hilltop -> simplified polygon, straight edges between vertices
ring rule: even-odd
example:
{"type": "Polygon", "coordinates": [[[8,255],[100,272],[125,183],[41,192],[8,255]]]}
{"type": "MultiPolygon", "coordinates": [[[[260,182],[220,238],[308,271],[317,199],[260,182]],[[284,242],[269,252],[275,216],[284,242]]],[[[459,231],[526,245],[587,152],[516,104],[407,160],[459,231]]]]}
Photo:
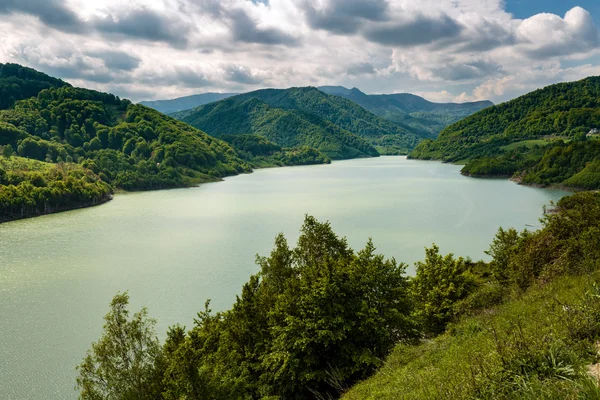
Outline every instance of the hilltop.
{"type": "Polygon", "coordinates": [[[459,103],[434,103],[416,95],[407,93],[387,94],[366,94],[356,88],[348,89],[342,86],[322,86],[317,89],[329,94],[343,97],[354,102],[369,111],[379,116],[403,126],[426,132],[433,138],[445,127],[476,112],[494,105],[489,101],[483,101],[459,103]]]}
{"type": "MultiPolygon", "coordinates": [[[[239,157],[230,145],[199,130],[144,106],[133,104],[114,95],[75,87],[36,71],[12,64],[7,70],[14,72],[8,79],[15,93],[20,93],[16,102],[0,112],[0,146],[5,157],[18,156],[51,164],[74,163],[91,172],[81,172],[87,176],[96,176],[102,182],[112,189],[142,190],[187,186],[220,179],[225,176],[251,171],[250,165],[239,157]],[[33,93],[33,97],[23,98],[33,93]]],[[[13,201],[20,201],[22,192],[13,191],[14,182],[4,180],[0,185],[0,195],[12,194],[13,201]]],[[[0,211],[4,219],[12,204],[3,202],[0,211]]],[[[3,76],[7,76],[5,64],[2,68],[3,76]]]]}
{"type": "Polygon", "coordinates": [[[405,153],[414,147],[427,133],[400,126],[377,116],[354,103],[338,96],[329,95],[313,87],[300,87],[282,90],[278,89],[267,89],[250,92],[179,113],[173,116],[216,136],[231,134],[259,134],[281,145],[292,143],[309,145],[317,148],[332,158],[352,158],[358,156],[378,155],[373,146],[382,154],[392,154],[405,153]]]}
{"type": "Polygon", "coordinates": [[[207,93],[199,94],[165,100],[141,101],[139,104],[152,108],[164,114],[169,114],[193,108],[216,101],[221,100],[235,95],[238,93],[214,93],[211,92],[207,93]]]}

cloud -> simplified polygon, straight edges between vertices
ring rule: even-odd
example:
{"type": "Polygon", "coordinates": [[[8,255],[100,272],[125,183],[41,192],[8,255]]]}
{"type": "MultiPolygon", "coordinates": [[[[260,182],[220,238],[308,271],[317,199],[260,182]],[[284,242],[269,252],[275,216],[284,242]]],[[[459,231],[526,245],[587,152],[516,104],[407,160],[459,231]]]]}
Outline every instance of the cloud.
{"type": "Polygon", "coordinates": [[[112,50],[100,50],[96,51],[92,51],[87,53],[88,56],[100,59],[102,60],[106,68],[114,70],[129,71],[133,71],[140,65],[141,59],[124,51],[112,50]]]}
{"type": "Polygon", "coordinates": [[[386,24],[369,26],[364,29],[363,34],[368,40],[384,45],[393,46],[413,46],[433,43],[442,39],[447,40],[456,37],[461,33],[462,27],[458,22],[448,16],[443,14],[436,18],[419,15],[410,20],[399,22],[391,22],[386,24]]]}
{"type": "Polygon", "coordinates": [[[253,74],[251,70],[246,67],[237,65],[231,65],[224,68],[226,79],[230,81],[247,85],[254,85],[262,83],[262,79],[261,79],[255,74],[253,74]]]}
{"type": "Polygon", "coordinates": [[[375,69],[373,65],[372,64],[367,62],[362,62],[364,63],[355,63],[350,65],[346,71],[347,74],[356,76],[366,74],[371,74],[375,73],[375,69]]]}
{"type": "Polygon", "coordinates": [[[564,19],[556,15],[546,13],[533,16],[523,21],[517,29],[517,36],[522,44],[521,49],[528,56],[536,59],[570,55],[576,53],[580,53],[598,49],[600,42],[599,32],[590,13],[580,7],[575,7],[566,13],[564,19]]]}
{"type": "Polygon", "coordinates": [[[246,43],[253,43],[269,45],[283,45],[294,46],[298,44],[298,40],[292,36],[278,29],[272,28],[264,28],[258,27],[256,23],[241,9],[237,9],[227,13],[231,23],[232,34],[235,41],[246,43]]]}
{"type": "Polygon", "coordinates": [[[494,101],[501,101],[552,81],[578,79],[595,72],[600,62],[600,44],[598,28],[590,14],[578,6],[563,15],[544,13],[518,19],[506,11],[504,0],[279,0],[275,1],[241,0],[132,0],[126,4],[118,0],[0,0],[0,61],[21,63],[65,79],[74,84],[127,96],[174,97],[208,91],[246,91],[262,86],[277,87],[335,85],[358,88],[367,93],[414,92],[448,100],[489,98],[494,101]]]}
{"type": "Polygon", "coordinates": [[[75,12],[69,8],[60,0],[2,0],[0,3],[0,14],[6,14],[21,13],[33,16],[37,18],[46,25],[59,30],[67,32],[82,32],[84,29],[84,25],[75,12]]]}
{"type": "Polygon", "coordinates": [[[144,7],[126,10],[122,13],[110,13],[103,17],[97,17],[93,19],[91,23],[96,30],[102,33],[122,37],[128,37],[157,42],[165,42],[171,44],[176,47],[184,47],[187,43],[191,28],[182,18],[168,18],[154,10],[144,7]]]}
{"type": "Polygon", "coordinates": [[[388,2],[384,0],[330,0],[320,7],[307,1],[303,5],[307,22],[313,29],[320,29],[338,34],[356,33],[364,21],[384,21],[388,19],[388,2]]]}

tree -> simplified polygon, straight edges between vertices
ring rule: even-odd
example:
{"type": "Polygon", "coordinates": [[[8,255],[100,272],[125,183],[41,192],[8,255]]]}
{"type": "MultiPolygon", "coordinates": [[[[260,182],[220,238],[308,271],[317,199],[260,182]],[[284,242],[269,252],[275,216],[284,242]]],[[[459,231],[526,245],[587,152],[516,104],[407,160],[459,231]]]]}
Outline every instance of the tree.
{"type": "Polygon", "coordinates": [[[4,146],[2,150],[2,155],[6,157],[11,157],[13,154],[14,156],[14,151],[13,147],[9,144],[5,146],[4,146]]]}
{"type": "Polygon", "coordinates": [[[155,320],[147,317],[147,309],[143,308],[130,319],[127,308],[130,295],[126,292],[114,297],[111,303],[109,312],[105,317],[104,332],[100,340],[92,344],[92,349],[88,351],[83,361],[78,367],[77,387],[81,390],[80,399],[155,399],[160,397],[162,374],[164,369],[162,351],[154,330],[155,320]]]}
{"type": "MultiPolygon", "coordinates": [[[[506,230],[500,227],[490,246],[489,250],[484,252],[494,258],[490,263],[493,275],[499,282],[504,283],[509,279],[509,267],[511,256],[515,251],[520,239],[519,233],[513,228],[506,230]]],[[[525,238],[526,233],[522,234],[525,238]]]]}
{"type": "Polygon", "coordinates": [[[416,269],[416,275],[412,280],[411,291],[416,310],[415,316],[421,323],[425,331],[436,334],[443,332],[447,324],[452,318],[454,314],[454,306],[458,301],[467,297],[476,287],[475,279],[469,270],[467,262],[462,258],[455,259],[452,253],[443,257],[439,252],[439,247],[434,244],[431,248],[426,249],[426,261],[415,263],[416,269]]]}

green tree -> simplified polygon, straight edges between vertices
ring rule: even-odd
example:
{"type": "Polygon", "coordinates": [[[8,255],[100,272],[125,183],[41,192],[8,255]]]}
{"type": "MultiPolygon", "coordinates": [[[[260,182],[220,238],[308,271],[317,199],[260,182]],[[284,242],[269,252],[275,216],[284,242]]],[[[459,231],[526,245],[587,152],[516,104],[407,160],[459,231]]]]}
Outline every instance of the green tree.
{"type": "Polygon", "coordinates": [[[426,261],[415,263],[416,269],[416,276],[412,279],[411,290],[412,296],[415,303],[415,317],[422,325],[425,331],[436,334],[443,332],[447,324],[452,318],[454,314],[454,305],[459,301],[466,298],[476,287],[476,280],[469,270],[467,261],[461,257],[456,260],[452,254],[442,256],[439,252],[439,247],[434,244],[431,248],[426,249],[426,261]]]}
{"type": "Polygon", "coordinates": [[[162,351],[154,330],[155,320],[148,318],[146,307],[129,319],[128,303],[130,298],[127,293],[115,295],[111,303],[109,312],[105,317],[104,332],[100,340],[94,343],[81,364],[77,368],[79,372],[77,383],[81,399],[160,399],[162,374],[164,369],[162,351]]]}

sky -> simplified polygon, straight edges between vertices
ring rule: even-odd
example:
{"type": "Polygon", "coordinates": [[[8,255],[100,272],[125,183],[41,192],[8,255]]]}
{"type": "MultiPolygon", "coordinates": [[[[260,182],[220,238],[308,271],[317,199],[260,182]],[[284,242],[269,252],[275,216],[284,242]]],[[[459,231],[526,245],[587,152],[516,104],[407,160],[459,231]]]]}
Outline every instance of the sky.
{"type": "Polygon", "coordinates": [[[192,0],[0,0],[0,62],[16,62],[64,79],[74,85],[110,92],[134,101],[173,98],[203,92],[242,92],[268,87],[339,85],[358,88],[367,93],[414,93],[437,102],[488,100],[502,102],[549,84],[600,75],[600,0],[192,0]]]}

